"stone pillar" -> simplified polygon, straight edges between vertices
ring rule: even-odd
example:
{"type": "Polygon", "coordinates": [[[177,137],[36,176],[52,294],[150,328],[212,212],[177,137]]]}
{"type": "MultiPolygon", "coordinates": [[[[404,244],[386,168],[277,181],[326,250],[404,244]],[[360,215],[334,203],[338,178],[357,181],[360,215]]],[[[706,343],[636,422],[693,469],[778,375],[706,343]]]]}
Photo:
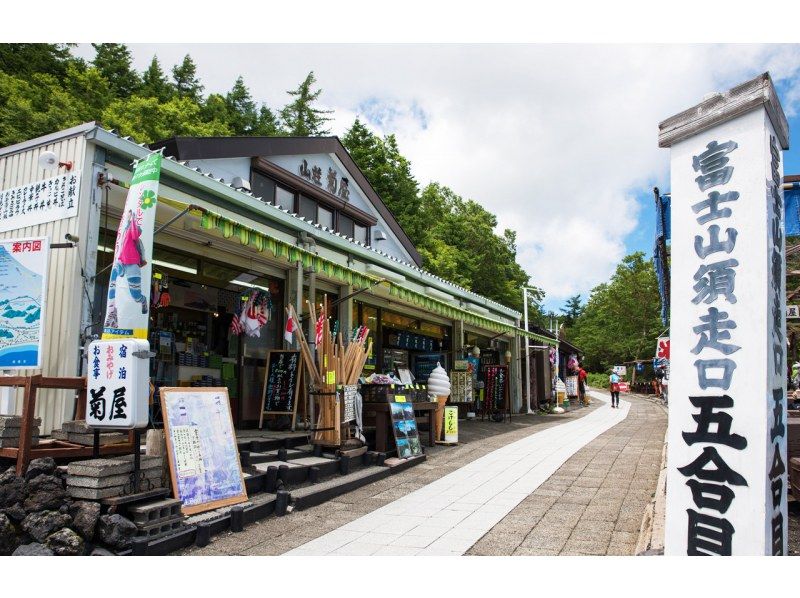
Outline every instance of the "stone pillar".
{"type": "Polygon", "coordinates": [[[659,147],[670,147],[672,208],[670,406],[669,411],[667,494],[665,551],[669,555],[721,554],[732,555],[772,555],[787,554],[787,526],[785,266],[781,149],[788,149],[788,124],[768,73],[722,93],[707,97],[699,104],[659,124],[659,147]]]}

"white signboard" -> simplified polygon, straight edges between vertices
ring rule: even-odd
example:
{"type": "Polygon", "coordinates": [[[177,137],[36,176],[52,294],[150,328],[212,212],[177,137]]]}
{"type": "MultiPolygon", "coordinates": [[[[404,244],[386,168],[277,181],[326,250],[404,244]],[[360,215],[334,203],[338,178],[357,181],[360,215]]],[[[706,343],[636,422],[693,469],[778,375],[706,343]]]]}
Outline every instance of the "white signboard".
{"type": "Polygon", "coordinates": [[[135,356],[139,352],[149,352],[149,342],[137,339],[101,340],[92,342],[89,347],[88,364],[88,382],[86,412],[86,422],[88,426],[106,429],[132,429],[146,427],[149,421],[149,358],[135,356]]]}
{"type": "Polygon", "coordinates": [[[672,228],[670,351],[671,380],[668,437],[668,463],[665,553],[671,555],[780,555],[787,551],[786,405],[785,268],[781,150],[766,110],[761,106],[671,145],[672,219],[677,225],[672,228]]]}
{"type": "Polygon", "coordinates": [[[789,319],[796,319],[800,318],[800,309],[798,305],[787,305],[786,312],[786,317],[789,319]]]}
{"type": "Polygon", "coordinates": [[[42,352],[49,253],[49,242],[47,236],[37,238],[0,240],[0,369],[42,368],[42,352]]]}
{"type": "Polygon", "coordinates": [[[147,339],[149,319],[149,301],[152,267],[152,249],[160,171],[162,157],[160,153],[152,153],[136,165],[117,233],[113,263],[111,271],[102,339],[129,338],[147,339]]]}
{"type": "Polygon", "coordinates": [[[77,215],[79,196],[79,173],[71,172],[59,176],[22,186],[0,191],[0,232],[20,229],[70,217],[77,215]]]}
{"type": "Polygon", "coordinates": [[[618,376],[622,377],[626,376],[626,366],[622,365],[617,365],[612,367],[612,371],[618,375],[618,376]]]}

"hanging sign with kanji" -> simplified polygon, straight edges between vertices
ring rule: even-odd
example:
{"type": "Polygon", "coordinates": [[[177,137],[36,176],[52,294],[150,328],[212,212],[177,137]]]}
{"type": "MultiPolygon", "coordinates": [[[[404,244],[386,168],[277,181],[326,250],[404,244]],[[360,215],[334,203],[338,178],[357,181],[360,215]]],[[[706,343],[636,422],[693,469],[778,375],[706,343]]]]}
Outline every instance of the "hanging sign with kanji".
{"type": "Polygon", "coordinates": [[[79,198],[79,175],[75,171],[48,179],[0,191],[0,232],[20,229],[75,216],[77,215],[79,198]]]}
{"type": "Polygon", "coordinates": [[[656,358],[669,360],[670,356],[670,337],[659,337],[657,340],[656,354],[656,358]]]}
{"type": "Polygon", "coordinates": [[[146,355],[149,351],[149,342],[137,339],[101,340],[92,342],[89,347],[88,362],[88,385],[86,401],[86,424],[92,427],[114,429],[131,429],[147,427],[149,419],[149,359],[146,355]]]}

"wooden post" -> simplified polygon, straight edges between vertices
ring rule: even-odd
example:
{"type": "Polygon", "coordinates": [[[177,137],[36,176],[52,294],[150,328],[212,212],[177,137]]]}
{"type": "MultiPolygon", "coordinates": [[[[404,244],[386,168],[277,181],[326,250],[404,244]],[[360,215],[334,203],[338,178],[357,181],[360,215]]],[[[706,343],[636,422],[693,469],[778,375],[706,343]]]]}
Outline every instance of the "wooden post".
{"type": "Polygon", "coordinates": [[[33,422],[35,417],[36,397],[38,384],[41,380],[41,375],[37,374],[27,378],[25,385],[24,397],[17,459],[16,470],[17,475],[23,475],[30,460],[33,422]]]}

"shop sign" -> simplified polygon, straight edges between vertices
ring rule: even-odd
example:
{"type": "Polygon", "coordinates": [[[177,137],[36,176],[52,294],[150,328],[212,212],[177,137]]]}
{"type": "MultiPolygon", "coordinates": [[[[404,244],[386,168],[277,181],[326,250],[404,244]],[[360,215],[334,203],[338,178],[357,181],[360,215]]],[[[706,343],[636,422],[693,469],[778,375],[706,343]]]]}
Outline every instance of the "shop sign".
{"type": "Polygon", "coordinates": [[[75,171],[55,177],[6,190],[0,191],[0,232],[25,228],[75,216],[77,216],[79,196],[79,175],[75,171]]]}
{"type": "Polygon", "coordinates": [[[615,365],[617,366],[613,366],[612,371],[619,376],[622,377],[626,376],[626,366],[622,365],[615,365]]]}
{"type": "Polygon", "coordinates": [[[47,280],[49,257],[49,241],[47,236],[37,238],[11,239],[0,241],[0,369],[42,368],[42,350],[45,326],[47,280]]]}
{"type": "Polygon", "coordinates": [[[444,434],[446,443],[458,443],[458,408],[454,406],[446,406],[444,409],[444,434]]]}
{"type": "MultiPolygon", "coordinates": [[[[348,178],[342,176],[340,179],[337,171],[330,166],[327,171],[325,184],[324,188],[331,194],[340,198],[345,201],[349,200],[350,191],[348,178]]],[[[323,188],[323,183],[322,179],[323,173],[322,168],[317,165],[309,165],[307,160],[303,159],[298,168],[300,176],[318,187],[323,188]]]]}
{"type": "Polygon", "coordinates": [[[784,555],[787,549],[785,262],[782,179],[782,153],[767,111],[761,106],[676,143],[671,148],[672,217],[683,224],[672,229],[671,340],[675,341],[669,364],[675,372],[670,384],[665,554],[673,555],[784,555]]]}
{"type": "Polygon", "coordinates": [[[800,318],[800,306],[796,305],[787,305],[786,314],[787,319],[796,319],[800,318]]]}
{"type": "Polygon", "coordinates": [[[86,422],[88,426],[105,429],[131,429],[147,427],[149,419],[149,341],[136,339],[123,340],[98,340],[90,343],[88,358],[88,384],[86,402],[86,422]]]}
{"type": "Polygon", "coordinates": [[[138,163],[135,167],[117,234],[109,285],[106,313],[102,339],[122,338],[147,339],[150,300],[153,237],[162,157],[160,153],[152,153],[138,163]]]}

